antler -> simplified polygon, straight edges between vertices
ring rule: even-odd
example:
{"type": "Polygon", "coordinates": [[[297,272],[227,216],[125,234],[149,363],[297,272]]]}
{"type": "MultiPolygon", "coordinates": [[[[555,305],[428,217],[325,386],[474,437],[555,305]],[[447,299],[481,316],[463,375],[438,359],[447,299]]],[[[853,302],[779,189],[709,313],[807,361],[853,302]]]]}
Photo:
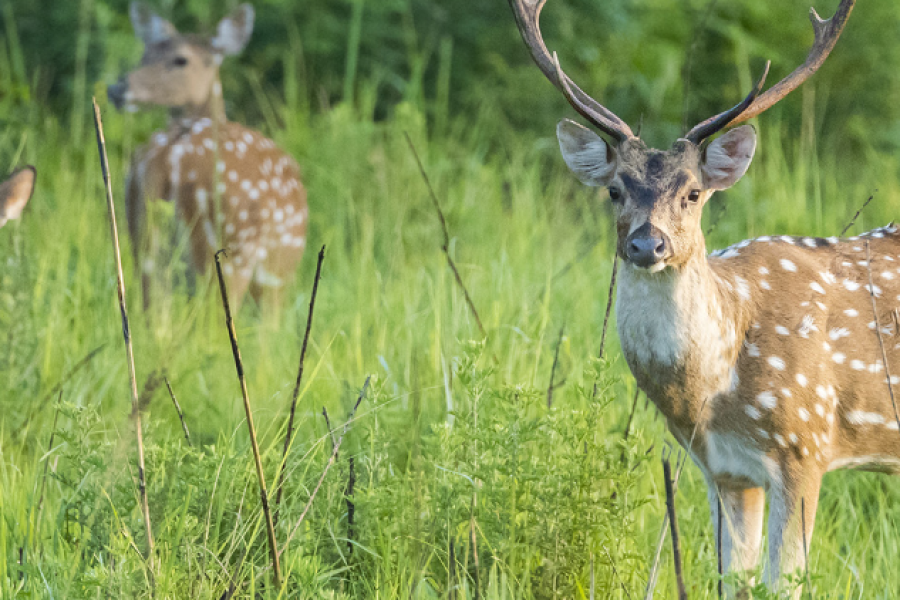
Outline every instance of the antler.
{"type": "Polygon", "coordinates": [[[613,113],[583,91],[562,71],[555,53],[551,56],[544,43],[539,26],[539,17],[546,0],[509,0],[518,28],[536,63],[545,76],[562,92],[575,110],[599,129],[620,142],[628,138],[635,137],[628,125],[613,113]]]}
{"type": "Polygon", "coordinates": [[[842,0],[833,17],[827,20],[822,20],[814,9],[810,8],[810,18],[814,31],[815,40],[805,62],[782,80],[757,97],[765,77],[765,73],[754,91],[740,104],[729,110],[708,119],[695,126],[685,137],[689,140],[698,144],[718,131],[730,125],[735,125],[755,117],[774,105],[799,86],[818,70],[829,55],[841,34],[855,4],[855,0],[842,0]]]}

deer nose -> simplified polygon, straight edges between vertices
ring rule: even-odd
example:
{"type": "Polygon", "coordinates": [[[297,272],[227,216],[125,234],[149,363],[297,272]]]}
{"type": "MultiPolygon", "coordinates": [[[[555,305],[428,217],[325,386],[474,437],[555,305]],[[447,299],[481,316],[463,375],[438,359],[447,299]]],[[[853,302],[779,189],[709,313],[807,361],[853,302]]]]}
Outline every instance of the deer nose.
{"type": "Polygon", "coordinates": [[[648,268],[664,260],[669,254],[670,246],[664,233],[655,227],[645,224],[633,232],[629,237],[626,244],[626,258],[638,267],[648,268]]]}
{"type": "Polygon", "coordinates": [[[108,86],[107,93],[108,98],[117,109],[121,110],[125,103],[126,98],[126,94],[128,90],[128,80],[123,75],[118,82],[112,85],[108,86]]]}

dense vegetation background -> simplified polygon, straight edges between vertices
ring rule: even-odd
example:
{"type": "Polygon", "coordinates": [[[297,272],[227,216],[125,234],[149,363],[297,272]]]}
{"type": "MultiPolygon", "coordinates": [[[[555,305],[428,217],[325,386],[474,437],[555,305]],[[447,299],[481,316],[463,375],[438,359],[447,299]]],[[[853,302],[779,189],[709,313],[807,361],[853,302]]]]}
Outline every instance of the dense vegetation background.
{"type": "MultiPolygon", "coordinates": [[[[5,0],[0,8],[0,172],[27,161],[40,169],[38,189],[22,220],[0,230],[0,587],[0,597],[151,597],[220,598],[233,583],[238,597],[345,598],[625,598],[643,595],[664,512],[658,459],[669,443],[653,408],[639,401],[633,423],[629,417],[634,386],[611,335],[605,359],[597,361],[613,244],[608,206],[565,171],[552,133],[556,120],[573,112],[529,60],[505,1],[361,0],[274,0],[256,3],[256,28],[247,51],[221,68],[229,115],[264,131],[301,162],[312,206],[309,250],[283,309],[270,313],[246,305],[237,320],[270,486],[277,470],[318,247],[328,248],[278,533],[289,584],[273,589],[240,396],[215,290],[181,291],[146,314],[126,255],[139,381],[147,403],[148,480],[157,552],[155,572],[148,571],[134,473],[134,445],[107,227],[89,108],[92,94],[103,104],[118,202],[131,151],[166,121],[162,110],[122,116],[105,103],[105,87],[141,58],[123,0],[5,0]],[[403,134],[414,140],[446,212],[453,254],[488,332],[483,339],[440,250],[440,227],[403,134]],[[320,411],[326,405],[337,433],[367,375],[374,378],[340,455],[292,542],[286,542],[329,459],[332,443],[320,411]],[[193,443],[188,445],[159,375],[167,374],[184,408],[193,443]],[[553,404],[548,409],[547,390],[555,362],[553,404]],[[356,485],[349,495],[350,458],[356,485]]],[[[876,196],[854,226],[857,232],[900,215],[900,9],[893,0],[867,0],[858,5],[833,56],[809,83],[759,119],[760,149],[747,178],[712,202],[707,216],[711,247],[764,233],[835,235],[870,194],[876,196]]],[[[742,98],[767,57],[773,82],[801,63],[813,38],[803,1],[550,0],[543,19],[545,38],[572,77],[658,146],[666,146],[690,125],[742,98]]],[[[816,598],[894,598],[898,591],[900,488],[894,479],[854,473],[827,477],[810,562],[816,598]]],[[[702,477],[689,464],[679,491],[679,512],[690,597],[716,598],[716,560],[702,477]]],[[[154,5],[182,31],[210,31],[234,3],[193,0],[154,5]]],[[[656,595],[674,595],[674,573],[667,545],[656,595]]],[[[836,0],[816,3],[823,17],[832,14],[836,0]]]]}

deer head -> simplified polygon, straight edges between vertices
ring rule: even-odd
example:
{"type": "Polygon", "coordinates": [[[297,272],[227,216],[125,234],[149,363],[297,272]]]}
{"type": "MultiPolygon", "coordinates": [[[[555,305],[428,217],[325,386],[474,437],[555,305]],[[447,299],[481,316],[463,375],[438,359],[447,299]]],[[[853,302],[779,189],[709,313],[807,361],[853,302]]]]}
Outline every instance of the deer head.
{"type": "Polygon", "coordinates": [[[714,192],[734,185],[746,171],[754,154],[757,139],[751,126],[736,127],[708,144],[703,143],[719,131],[754,117],[773,105],[797,87],[818,69],[833,48],[853,7],[853,0],[843,0],[832,19],[822,21],[812,8],[810,15],[815,34],[815,41],[805,63],[784,79],[761,95],[768,67],[750,94],[738,105],[698,124],[666,151],[648,148],[619,117],[582,91],[561,69],[557,55],[548,51],[540,34],[539,17],[546,0],[509,0],[522,36],[534,59],[546,77],[562,92],[573,108],[599,130],[613,138],[612,144],[590,130],[569,120],[560,121],[557,132],[562,154],[568,166],[584,184],[607,187],[616,212],[619,257],[633,266],[653,272],[683,265],[692,259],[705,256],[705,244],[700,224],[703,207],[714,192]]]}
{"type": "Polygon", "coordinates": [[[24,208],[31,197],[36,179],[36,169],[31,166],[27,166],[15,172],[5,181],[0,184],[0,228],[9,220],[19,218],[24,208]]]}
{"type": "Polygon", "coordinates": [[[221,87],[218,73],[220,65],[225,56],[239,54],[248,42],[253,29],[254,11],[250,5],[243,4],[218,23],[216,36],[210,38],[192,35],[181,35],[172,24],[155,14],[144,4],[134,1],[130,6],[130,17],[136,34],[143,42],[145,47],[139,68],[120,78],[119,82],[108,89],[108,97],[118,109],[136,110],[139,104],[159,105],[182,110],[193,116],[208,116],[221,101],[221,87]]]}

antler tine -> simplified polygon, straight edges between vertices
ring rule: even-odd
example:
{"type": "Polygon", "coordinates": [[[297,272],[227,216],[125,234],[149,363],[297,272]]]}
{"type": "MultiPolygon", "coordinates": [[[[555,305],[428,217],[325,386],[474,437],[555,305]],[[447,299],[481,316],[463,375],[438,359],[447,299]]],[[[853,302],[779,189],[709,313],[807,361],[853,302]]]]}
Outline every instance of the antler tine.
{"type": "Polygon", "coordinates": [[[539,17],[546,0],[509,0],[517,25],[524,41],[537,65],[544,74],[564,95],[575,110],[599,129],[620,142],[635,135],[629,126],[617,116],[583,91],[562,71],[557,60],[549,52],[542,38],[539,26],[539,17]]]}
{"type": "Polygon", "coordinates": [[[818,70],[830,54],[841,34],[855,4],[855,0],[842,0],[832,18],[825,20],[821,19],[814,8],[810,8],[810,18],[814,31],[814,43],[804,63],[783,79],[753,100],[743,111],[734,112],[737,107],[708,119],[695,127],[687,134],[687,138],[698,143],[726,126],[739,124],[760,114],[774,105],[799,86],[818,70]],[[730,119],[724,118],[730,115],[730,119]]]}
{"type": "Polygon", "coordinates": [[[757,99],[762,90],[770,68],[771,62],[767,61],[765,67],[761,76],[754,87],[744,100],[727,111],[706,120],[697,125],[686,134],[685,138],[698,145],[704,140],[733,122],[744,113],[757,99]]]}

